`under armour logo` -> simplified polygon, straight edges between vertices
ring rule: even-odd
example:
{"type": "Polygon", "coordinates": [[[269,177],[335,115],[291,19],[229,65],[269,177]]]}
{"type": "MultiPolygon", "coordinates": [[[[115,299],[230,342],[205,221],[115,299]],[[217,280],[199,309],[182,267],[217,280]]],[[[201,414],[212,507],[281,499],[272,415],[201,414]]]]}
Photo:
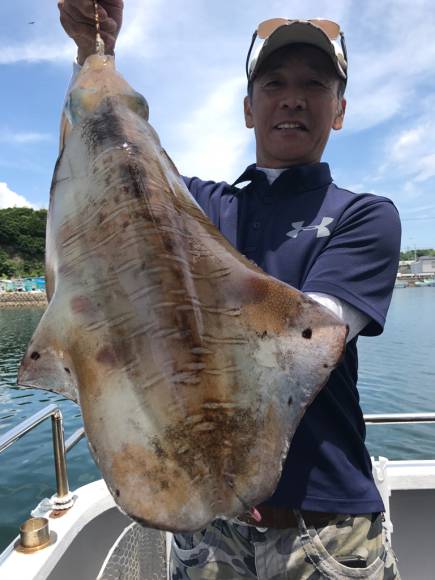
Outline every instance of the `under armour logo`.
{"type": "Polygon", "coordinates": [[[294,229],[285,234],[289,237],[293,238],[297,238],[301,231],[308,231],[317,230],[316,238],[326,237],[330,235],[331,233],[327,226],[333,222],[335,218],[328,217],[324,217],[319,225],[312,225],[303,227],[304,221],[296,222],[292,222],[291,224],[294,229]]]}

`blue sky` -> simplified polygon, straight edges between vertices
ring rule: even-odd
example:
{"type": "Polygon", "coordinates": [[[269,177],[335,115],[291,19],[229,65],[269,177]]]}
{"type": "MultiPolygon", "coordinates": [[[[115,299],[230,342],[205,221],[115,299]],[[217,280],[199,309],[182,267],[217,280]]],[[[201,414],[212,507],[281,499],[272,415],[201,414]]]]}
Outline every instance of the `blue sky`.
{"type": "MultiPolygon", "coordinates": [[[[345,33],[349,55],[348,105],[344,129],[333,134],[324,156],[338,185],[360,192],[367,191],[390,197],[398,206],[403,222],[403,249],[435,246],[435,11],[431,0],[321,0],[289,1],[239,0],[215,2],[210,0],[125,0],[125,18],[117,49],[118,68],[131,84],[147,98],[150,106],[150,120],[159,133],[163,144],[183,174],[218,180],[234,180],[250,162],[255,161],[253,133],[244,127],[242,105],[245,88],[244,61],[252,32],[260,20],[277,16],[302,18],[325,17],[338,21],[345,33]]],[[[2,0],[0,11],[0,208],[15,205],[47,207],[50,181],[57,154],[60,111],[72,69],[76,48],[60,27],[56,0],[2,0]]]]}

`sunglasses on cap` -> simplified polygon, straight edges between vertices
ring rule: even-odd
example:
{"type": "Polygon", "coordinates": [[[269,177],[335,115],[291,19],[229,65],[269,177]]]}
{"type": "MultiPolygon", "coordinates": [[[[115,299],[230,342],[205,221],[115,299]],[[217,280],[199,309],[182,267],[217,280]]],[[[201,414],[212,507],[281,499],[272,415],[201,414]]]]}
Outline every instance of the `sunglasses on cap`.
{"type": "Polygon", "coordinates": [[[284,26],[291,25],[297,23],[310,25],[321,30],[324,34],[328,38],[333,49],[335,59],[334,63],[340,76],[345,79],[347,78],[347,53],[344,35],[339,26],[336,22],[325,19],[315,19],[305,20],[278,18],[273,18],[261,22],[253,34],[246,60],[246,74],[249,81],[257,65],[258,59],[263,49],[265,41],[270,38],[275,31],[284,26]],[[261,43],[256,52],[252,54],[254,44],[257,39],[261,39],[261,43]]]}

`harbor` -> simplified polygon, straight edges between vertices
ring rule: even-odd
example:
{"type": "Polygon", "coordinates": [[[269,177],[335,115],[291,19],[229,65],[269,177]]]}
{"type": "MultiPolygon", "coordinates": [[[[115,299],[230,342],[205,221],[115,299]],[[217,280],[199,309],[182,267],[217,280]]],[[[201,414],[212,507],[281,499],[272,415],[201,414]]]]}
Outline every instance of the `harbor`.
{"type": "Polygon", "coordinates": [[[395,288],[420,287],[435,287],[435,255],[423,255],[418,257],[415,256],[413,260],[400,260],[396,281],[395,284],[395,288]]]}
{"type": "Polygon", "coordinates": [[[410,287],[412,288],[429,287],[435,287],[435,277],[420,276],[412,275],[404,275],[396,278],[394,289],[402,288],[406,288],[410,287]]]}
{"type": "Polygon", "coordinates": [[[39,306],[46,307],[47,301],[45,286],[45,279],[42,275],[38,277],[31,277],[11,279],[0,279],[0,308],[10,308],[32,306],[39,306]]]}

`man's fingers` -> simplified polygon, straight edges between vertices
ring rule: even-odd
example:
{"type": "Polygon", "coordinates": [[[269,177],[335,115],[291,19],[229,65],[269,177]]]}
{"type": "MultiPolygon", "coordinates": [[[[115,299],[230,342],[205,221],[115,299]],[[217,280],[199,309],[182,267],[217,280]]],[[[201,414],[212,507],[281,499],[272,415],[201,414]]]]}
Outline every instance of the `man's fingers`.
{"type": "Polygon", "coordinates": [[[123,0],[105,0],[103,5],[107,12],[109,16],[117,23],[117,27],[118,34],[122,24],[123,14],[123,0]]]}
{"type": "MultiPolygon", "coordinates": [[[[73,21],[79,23],[85,22],[89,24],[93,23],[95,26],[95,14],[94,9],[90,10],[84,7],[80,4],[76,5],[69,2],[64,2],[61,7],[61,17],[63,15],[69,17],[73,21]]],[[[107,14],[100,6],[98,10],[100,17],[100,14],[107,17],[107,14]]]]}
{"type": "MultiPolygon", "coordinates": [[[[78,59],[81,64],[86,58],[90,54],[95,50],[96,34],[96,25],[94,3],[90,0],[58,0],[58,6],[60,13],[60,20],[64,29],[70,37],[74,40],[78,47],[78,59]]],[[[121,27],[123,4],[122,0],[98,0],[97,6],[101,35],[105,44],[106,53],[113,55],[117,36],[121,27]]]]}
{"type": "Polygon", "coordinates": [[[100,0],[101,4],[116,21],[118,16],[122,17],[123,10],[124,4],[123,0],[100,0]]]}
{"type": "Polygon", "coordinates": [[[118,10],[122,11],[124,3],[123,0],[99,0],[99,1],[107,10],[107,7],[111,7],[117,10],[118,10]]]}
{"type": "MultiPolygon", "coordinates": [[[[81,28],[83,25],[94,31],[96,30],[96,22],[94,13],[90,14],[86,14],[80,7],[69,5],[63,8],[60,14],[60,19],[62,24],[69,34],[68,26],[70,28],[77,29],[81,28]]],[[[115,20],[109,16],[107,12],[103,7],[99,6],[98,9],[98,13],[101,32],[116,37],[118,30],[118,26],[115,20]]]]}
{"type": "MultiPolygon", "coordinates": [[[[112,19],[116,24],[118,32],[122,24],[123,4],[122,0],[98,0],[97,5],[98,13],[100,17],[104,16],[112,19]]],[[[59,9],[66,11],[71,14],[81,13],[82,16],[94,20],[95,18],[95,10],[93,0],[77,0],[74,2],[71,0],[60,0],[58,3],[59,9]]]]}
{"type": "Polygon", "coordinates": [[[90,19],[88,20],[94,19],[95,12],[94,9],[94,3],[90,0],[79,0],[75,1],[69,0],[60,0],[58,3],[58,7],[61,13],[72,15],[77,18],[79,14],[81,18],[90,19]]]}
{"type": "Polygon", "coordinates": [[[108,16],[107,12],[103,9],[101,9],[101,14],[99,9],[100,30],[103,34],[105,32],[116,38],[118,31],[118,26],[116,22],[112,18],[108,16]]]}

